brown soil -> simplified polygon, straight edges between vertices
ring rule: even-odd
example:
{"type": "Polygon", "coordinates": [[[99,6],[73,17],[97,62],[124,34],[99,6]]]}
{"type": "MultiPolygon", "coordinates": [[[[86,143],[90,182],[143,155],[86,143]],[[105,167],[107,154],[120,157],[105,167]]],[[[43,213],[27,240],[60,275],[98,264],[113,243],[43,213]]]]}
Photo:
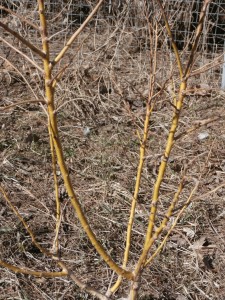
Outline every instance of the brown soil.
{"type": "MultiPolygon", "coordinates": [[[[108,35],[96,34],[94,43],[91,37],[60,84],[56,97],[59,126],[66,161],[77,195],[94,231],[105,248],[117,263],[122,263],[126,229],[139,157],[139,142],[137,130],[142,134],[145,111],[145,98],[148,87],[149,61],[149,50],[127,51],[126,34],[123,43],[114,46],[117,37],[113,37],[103,49],[99,49],[108,35]]],[[[166,175],[162,185],[157,222],[161,220],[177,187],[184,168],[188,169],[185,187],[179,202],[179,207],[186,201],[197,180],[200,184],[193,201],[180,220],[165,248],[143,275],[140,293],[140,299],[150,300],[225,299],[225,246],[224,215],[225,203],[224,199],[225,187],[216,188],[225,183],[225,131],[223,117],[187,134],[181,134],[200,121],[221,115],[225,110],[224,93],[211,90],[208,94],[193,92],[186,98],[177,135],[181,137],[176,141],[170,158],[166,175]]],[[[22,104],[5,111],[0,111],[1,128],[0,137],[0,179],[11,200],[32,229],[42,246],[51,249],[55,233],[55,202],[50,150],[48,142],[47,119],[44,109],[38,104],[22,104]]],[[[100,258],[84,234],[71,206],[59,172],[58,173],[62,210],[63,214],[60,232],[60,253],[64,261],[86,282],[105,293],[111,280],[115,281],[116,277],[100,258]]],[[[152,191],[165,144],[173,109],[169,93],[166,89],[158,97],[151,121],[146,160],[134,227],[129,267],[133,267],[141,252],[147,223],[152,191]]],[[[1,197],[0,202],[0,258],[13,264],[39,270],[57,270],[56,265],[44,256],[34,247],[28,234],[1,197]]],[[[0,299],[93,299],[90,296],[79,290],[69,278],[44,279],[14,273],[1,267],[0,280],[0,299]]],[[[20,74],[4,62],[2,73],[0,107],[20,101],[35,99],[20,74]]],[[[27,78],[36,95],[42,100],[42,80],[11,51],[8,57],[27,78]]],[[[159,71],[157,77],[156,92],[163,84],[165,80],[159,71]]],[[[125,282],[123,288],[116,294],[115,299],[126,294],[128,286],[125,282]]],[[[190,87],[196,86],[194,78],[190,87]]]]}

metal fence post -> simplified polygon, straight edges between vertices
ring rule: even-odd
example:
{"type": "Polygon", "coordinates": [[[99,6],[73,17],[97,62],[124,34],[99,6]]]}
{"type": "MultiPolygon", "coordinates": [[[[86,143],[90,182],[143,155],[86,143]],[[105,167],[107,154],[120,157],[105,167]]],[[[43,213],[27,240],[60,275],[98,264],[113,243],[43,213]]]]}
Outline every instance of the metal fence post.
{"type": "Polygon", "coordinates": [[[224,49],[223,47],[224,51],[224,58],[222,70],[222,82],[221,87],[224,91],[225,89],[225,39],[224,42],[224,49]]]}

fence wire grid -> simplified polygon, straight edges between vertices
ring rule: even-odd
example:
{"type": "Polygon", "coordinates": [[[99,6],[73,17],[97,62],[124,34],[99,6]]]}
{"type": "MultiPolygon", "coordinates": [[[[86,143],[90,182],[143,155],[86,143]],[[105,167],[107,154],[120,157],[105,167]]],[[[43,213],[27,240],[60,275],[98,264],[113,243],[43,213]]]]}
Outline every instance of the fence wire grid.
{"type": "MultiPolygon", "coordinates": [[[[117,46],[114,54],[107,54],[115,59],[119,65],[125,51],[132,55],[134,54],[143,57],[149,48],[148,26],[146,20],[146,14],[150,21],[158,18],[159,23],[163,23],[157,4],[153,1],[127,0],[106,0],[97,14],[87,27],[85,31],[86,34],[106,35],[108,39],[113,39],[117,46]]],[[[225,29],[225,0],[219,0],[211,2],[208,8],[200,44],[198,51],[198,66],[199,68],[211,61],[215,60],[215,68],[209,70],[200,78],[207,84],[216,88],[220,88],[222,79],[224,43],[225,29]]],[[[52,43],[53,41],[53,52],[57,50],[59,41],[66,41],[71,34],[83,23],[97,2],[89,0],[69,0],[61,1],[51,0],[46,2],[46,11],[50,26],[49,27],[52,43]]],[[[177,45],[185,57],[190,51],[194,36],[194,32],[198,22],[203,0],[170,0],[163,2],[168,19],[177,45]]],[[[38,24],[38,11],[37,2],[33,0],[3,0],[2,5],[38,24]]],[[[9,16],[9,13],[3,9],[0,9],[0,13],[1,19],[11,27],[19,31],[23,36],[37,40],[37,33],[33,31],[25,24],[15,16],[9,16]]],[[[171,46],[165,30],[159,37],[159,52],[164,60],[163,55],[167,56],[171,46]]],[[[91,51],[96,51],[96,46],[94,43],[91,51]]],[[[73,46],[77,47],[80,40],[73,46]]],[[[1,31],[2,36],[6,34],[1,31]]],[[[95,36],[93,43],[97,37],[95,36]]],[[[85,52],[81,55],[85,56],[85,52]]]]}

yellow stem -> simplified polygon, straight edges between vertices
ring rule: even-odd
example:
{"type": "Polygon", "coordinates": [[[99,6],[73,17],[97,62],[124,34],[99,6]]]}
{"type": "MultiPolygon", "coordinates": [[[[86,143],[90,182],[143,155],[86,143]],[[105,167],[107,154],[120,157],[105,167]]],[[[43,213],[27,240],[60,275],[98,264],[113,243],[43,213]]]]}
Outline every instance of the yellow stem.
{"type": "MultiPolygon", "coordinates": [[[[125,268],[127,264],[129,256],[129,252],[131,243],[131,236],[134,219],[135,212],[140,185],[142,174],[143,166],[145,158],[146,144],[148,136],[148,130],[150,117],[153,109],[153,105],[151,108],[148,103],[146,109],[146,116],[144,126],[144,131],[143,140],[141,141],[140,150],[140,156],[136,179],[135,188],[134,194],[132,200],[130,215],[128,223],[127,231],[126,244],[125,252],[124,253],[123,268],[125,268]]],[[[113,294],[119,287],[122,281],[122,277],[120,276],[114,285],[110,289],[113,294]]]]}
{"type": "Polygon", "coordinates": [[[50,145],[52,156],[52,166],[54,181],[55,191],[56,209],[56,220],[55,237],[53,243],[53,253],[57,254],[58,252],[59,245],[59,241],[58,239],[60,227],[61,215],[61,209],[60,205],[59,192],[58,181],[56,171],[56,160],[55,156],[54,143],[52,137],[51,132],[49,132],[50,141],[50,145]]]}
{"type": "Polygon", "coordinates": [[[194,57],[197,50],[197,48],[202,31],[205,17],[207,10],[207,8],[209,4],[212,0],[204,0],[204,2],[201,11],[198,24],[195,35],[195,38],[190,55],[187,63],[185,71],[183,75],[183,77],[188,78],[190,74],[194,61],[194,57]]]}
{"type": "Polygon", "coordinates": [[[100,7],[104,0],[100,0],[96,6],[90,14],[83,23],[78,29],[72,36],[68,41],[65,46],[60,52],[53,60],[51,64],[51,68],[52,67],[58,63],[63,57],[74,41],[79,35],[90,21],[93,17],[100,7]]]}
{"type": "Polygon", "coordinates": [[[48,105],[49,125],[49,130],[51,133],[53,141],[58,164],[64,181],[65,187],[70,198],[72,205],[83,228],[90,240],[92,244],[103,259],[110,267],[113,270],[118,274],[132,281],[133,276],[132,272],[124,270],[124,269],[118,266],[106,252],[101,244],[100,244],[90,226],[83,212],[80,204],[75,194],[65,161],[64,159],[63,152],[59,136],[58,129],[56,114],[54,104],[54,89],[50,83],[52,82],[52,78],[49,55],[49,48],[47,34],[47,25],[44,13],[44,5],[43,0],[38,0],[41,26],[41,33],[42,37],[43,51],[45,54],[45,58],[43,58],[44,69],[45,73],[45,89],[46,97],[48,105]]]}
{"type": "Polygon", "coordinates": [[[86,291],[102,300],[107,300],[107,297],[100,293],[83,282],[76,276],[73,273],[59,258],[59,257],[53,255],[41,246],[40,245],[36,240],[32,230],[30,228],[26,222],[15,207],[10,200],[2,187],[0,187],[0,190],[3,195],[3,196],[10,207],[21,222],[29,234],[31,238],[34,245],[44,254],[50,257],[62,268],[62,272],[49,272],[35,271],[25,268],[16,267],[16,266],[7,263],[3,261],[0,261],[0,265],[18,273],[22,273],[40,277],[59,277],[68,275],[81,289],[86,291]]]}
{"type": "Polygon", "coordinates": [[[18,267],[10,264],[1,260],[0,261],[0,266],[4,267],[16,273],[20,273],[24,274],[31,275],[38,277],[51,277],[49,278],[58,277],[66,276],[68,275],[67,272],[63,271],[59,272],[54,272],[36,271],[25,268],[18,267]]]}
{"type": "Polygon", "coordinates": [[[174,40],[172,32],[164,9],[162,5],[161,0],[157,0],[158,3],[160,7],[163,17],[165,23],[166,29],[171,41],[172,47],[176,58],[178,69],[180,74],[180,78],[182,81],[183,75],[183,69],[179,53],[178,49],[174,40]]]}
{"type": "Polygon", "coordinates": [[[182,82],[180,86],[180,90],[178,99],[176,105],[176,109],[175,109],[169,134],[167,141],[166,147],[162,161],[160,165],[159,170],[158,176],[155,184],[153,193],[152,200],[150,215],[145,244],[146,245],[151,237],[154,226],[156,213],[160,187],[164,176],[167,165],[168,160],[174,141],[174,136],[178,125],[180,110],[181,110],[184,97],[183,92],[186,88],[186,82],[182,82]]]}
{"type": "Polygon", "coordinates": [[[189,205],[190,204],[194,193],[197,189],[199,184],[199,182],[198,180],[195,186],[191,192],[189,197],[185,204],[184,204],[182,208],[179,212],[174,222],[168,231],[166,235],[161,243],[156,250],[147,261],[146,261],[144,266],[145,266],[149,265],[152,261],[157,255],[161,250],[165,244],[169,236],[173,230],[181,216],[184,211],[189,205]]]}

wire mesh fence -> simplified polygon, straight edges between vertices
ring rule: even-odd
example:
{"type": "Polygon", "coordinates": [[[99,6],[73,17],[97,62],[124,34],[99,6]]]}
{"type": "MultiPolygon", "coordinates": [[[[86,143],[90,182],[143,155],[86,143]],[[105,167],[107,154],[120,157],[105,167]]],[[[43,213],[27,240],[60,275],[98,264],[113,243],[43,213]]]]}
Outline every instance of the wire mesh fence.
{"type": "MultiPolygon", "coordinates": [[[[114,42],[115,49],[114,53],[107,53],[108,57],[112,57],[119,65],[122,60],[124,55],[129,56],[133,56],[133,60],[138,56],[143,58],[146,54],[150,47],[148,23],[146,21],[146,16],[151,23],[154,18],[158,20],[160,26],[164,26],[162,17],[156,2],[152,1],[149,2],[136,0],[107,0],[103,4],[98,13],[86,29],[86,37],[94,34],[93,43],[88,52],[95,51],[102,47],[108,50],[114,42]],[[97,35],[106,36],[102,46],[96,46],[97,35]]],[[[200,45],[198,49],[198,63],[197,67],[200,68],[215,60],[215,68],[211,69],[200,78],[206,83],[212,85],[217,88],[221,87],[222,73],[222,64],[224,48],[225,20],[225,0],[217,0],[210,3],[207,13],[200,45]]],[[[82,24],[96,3],[96,1],[88,0],[68,0],[62,1],[50,0],[46,2],[46,11],[50,26],[49,27],[51,38],[54,43],[53,52],[57,50],[59,41],[66,41],[71,34],[82,24]]],[[[168,1],[164,1],[164,6],[177,46],[183,53],[184,60],[190,51],[194,37],[194,31],[198,23],[200,13],[203,0],[172,0],[168,1]]],[[[2,2],[3,6],[14,11],[19,14],[38,24],[37,3],[32,0],[6,0],[2,2]]],[[[1,8],[0,13],[2,20],[6,22],[9,26],[16,29],[24,36],[32,39],[37,38],[37,33],[21,20],[14,16],[9,17],[9,13],[5,10],[1,8]]],[[[161,56],[161,60],[165,61],[170,49],[171,51],[169,55],[173,56],[169,39],[168,38],[165,30],[159,33],[158,49],[161,56]]],[[[84,57],[88,53],[78,54],[84,57]]],[[[75,46],[78,47],[79,40],[75,46]]],[[[166,71],[168,66],[164,65],[166,71]]],[[[71,49],[72,54],[75,49],[71,49]]]]}

